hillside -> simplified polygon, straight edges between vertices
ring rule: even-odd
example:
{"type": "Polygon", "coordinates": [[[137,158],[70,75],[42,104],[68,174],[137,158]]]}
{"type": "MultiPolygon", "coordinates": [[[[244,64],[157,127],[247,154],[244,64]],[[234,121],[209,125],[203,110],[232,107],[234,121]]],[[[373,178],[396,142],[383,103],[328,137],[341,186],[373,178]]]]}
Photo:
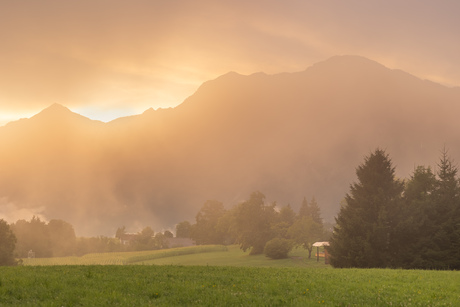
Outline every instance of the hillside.
{"type": "Polygon", "coordinates": [[[252,191],[259,190],[267,196],[267,201],[276,201],[281,205],[289,203],[296,210],[304,197],[316,197],[326,219],[332,221],[341,201],[354,178],[355,168],[369,152],[377,147],[385,148],[393,159],[399,176],[408,177],[416,164],[436,165],[440,148],[445,144],[454,160],[459,161],[460,149],[458,142],[460,127],[456,119],[460,106],[460,89],[447,87],[417,78],[402,71],[389,69],[371,60],[354,56],[339,56],[316,64],[302,72],[271,75],[260,73],[247,76],[231,73],[205,83],[180,105],[172,109],[148,110],[142,114],[104,123],[87,119],[59,105],[54,105],[31,118],[10,123],[0,129],[0,210],[19,210],[37,213],[49,219],[60,218],[72,223],[80,235],[114,234],[117,227],[125,225],[130,229],[150,225],[153,229],[173,228],[175,223],[185,220],[194,221],[194,216],[207,199],[218,199],[229,207],[248,197],[252,191]]]}

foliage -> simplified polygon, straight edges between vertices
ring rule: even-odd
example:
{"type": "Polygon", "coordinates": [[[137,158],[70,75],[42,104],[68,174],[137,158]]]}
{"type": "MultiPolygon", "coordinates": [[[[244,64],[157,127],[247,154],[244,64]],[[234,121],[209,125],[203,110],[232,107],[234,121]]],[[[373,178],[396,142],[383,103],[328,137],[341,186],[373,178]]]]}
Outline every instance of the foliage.
{"type": "Polygon", "coordinates": [[[400,250],[406,251],[410,256],[399,255],[400,267],[409,268],[442,269],[460,269],[460,187],[457,175],[458,171],[447,155],[445,148],[441,153],[437,176],[433,174],[429,168],[419,167],[415,170],[413,175],[406,187],[406,213],[401,219],[401,228],[411,240],[405,246],[401,243],[400,250]]]}
{"type": "Polygon", "coordinates": [[[76,243],[76,237],[75,232],[72,225],[62,220],[52,219],[47,224],[50,246],[52,251],[52,255],[57,257],[69,255],[73,255],[75,253],[76,243]]]}
{"type": "Polygon", "coordinates": [[[220,231],[218,231],[217,227],[220,218],[224,215],[226,211],[222,203],[214,200],[208,200],[202,207],[196,216],[196,224],[192,225],[191,237],[198,244],[222,244],[224,240],[224,236],[225,234],[220,231]]]}
{"type": "Polygon", "coordinates": [[[312,198],[309,204],[304,196],[303,201],[299,210],[299,217],[304,217],[302,216],[310,217],[312,218],[314,222],[321,225],[323,224],[323,219],[322,221],[320,209],[314,196],[312,198]]]}
{"type": "Polygon", "coordinates": [[[282,259],[287,258],[289,253],[292,249],[293,246],[291,241],[286,239],[280,238],[275,238],[267,242],[264,248],[264,254],[268,257],[274,259],[282,259]]]}
{"type": "Polygon", "coordinates": [[[179,238],[191,238],[191,226],[190,222],[186,221],[185,221],[178,223],[176,226],[176,237],[179,238]]]}
{"type": "Polygon", "coordinates": [[[164,231],[163,235],[167,238],[173,238],[174,236],[174,235],[171,231],[167,230],[165,231],[164,231]]]}
{"type": "Polygon", "coordinates": [[[301,246],[309,252],[309,258],[311,258],[312,248],[312,244],[323,239],[325,235],[324,230],[322,225],[314,221],[311,216],[300,216],[288,230],[288,237],[292,239],[296,244],[301,246]]]}
{"type": "Polygon", "coordinates": [[[296,219],[296,215],[289,204],[287,206],[283,206],[279,211],[274,222],[272,224],[271,228],[274,234],[274,236],[282,238],[288,238],[288,234],[287,234],[289,227],[291,227],[295,221],[296,219]]]}
{"type": "Polygon", "coordinates": [[[312,306],[316,305],[339,306],[454,306],[458,304],[458,285],[460,281],[460,272],[374,269],[364,270],[352,269],[271,268],[176,266],[72,266],[26,267],[0,267],[0,301],[7,306],[191,306],[312,306]]]}
{"type": "Polygon", "coordinates": [[[235,208],[234,222],[234,226],[237,236],[237,242],[244,251],[251,249],[250,254],[254,255],[263,253],[266,242],[273,238],[273,232],[270,225],[275,221],[276,214],[274,209],[275,205],[266,205],[264,202],[265,196],[259,192],[255,192],[250,195],[249,200],[241,203],[235,208]]]}
{"type": "Polygon", "coordinates": [[[351,185],[350,193],[346,197],[346,206],[341,208],[337,218],[329,249],[331,256],[331,264],[336,267],[387,267],[392,265],[393,257],[393,252],[397,246],[395,229],[397,225],[398,209],[401,204],[401,200],[403,189],[403,183],[395,179],[395,170],[389,157],[383,150],[377,149],[366,158],[363,164],[358,167],[356,173],[359,181],[351,185]]]}
{"type": "Polygon", "coordinates": [[[449,158],[444,148],[438,166],[438,171],[435,175],[429,167],[418,166],[411,177],[406,183],[402,194],[401,183],[394,179],[394,170],[388,157],[382,150],[375,150],[357,170],[359,182],[352,185],[350,194],[346,196],[346,205],[341,208],[331,241],[331,245],[328,249],[331,255],[331,264],[338,267],[385,267],[419,269],[460,269],[460,183],[457,177],[458,169],[449,158]]]}
{"type": "Polygon", "coordinates": [[[115,237],[119,239],[123,239],[122,238],[126,233],[126,227],[124,226],[117,228],[116,232],[115,237]]]}
{"type": "Polygon", "coordinates": [[[23,220],[19,220],[15,223],[11,225],[11,227],[17,238],[16,251],[19,257],[27,257],[29,252],[29,251],[33,251],[36,257],[49,257],[53,255],[53,252],[51,246],[51,242],[48,228],[46,223],[39,218],[34,216],[30,221],[23,220]]]}
{"type": "Polygon", "coordinates": [[[0,219],[0,266],[6,266],[15,265],[16,261],[14,255],[15,247],[17,240],[9,225],[2,219],[0,219]]]}

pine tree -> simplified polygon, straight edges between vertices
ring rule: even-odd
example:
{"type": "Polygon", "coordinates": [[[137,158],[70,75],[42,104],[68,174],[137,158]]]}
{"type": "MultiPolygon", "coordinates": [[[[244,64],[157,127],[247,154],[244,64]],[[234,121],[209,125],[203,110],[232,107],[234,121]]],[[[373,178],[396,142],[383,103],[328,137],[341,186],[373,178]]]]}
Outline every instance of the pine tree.
{"type": "Polygon", "coordinates": [[[299,218],[306,217],[311,217],[315,223],[317,223],[323,226],[323,222],[321,216],[321,211],[316,201],[315,197],[312,197],[310,203],[308,203],[305,197],[304,198],[300,207],[298,216],[299,218]]]}
{"type": "Polygon", "coordinates": [[[397,224],[397,220],[403,189],[403,183],[395,179],[395,171],[391,161],[387,154],[382,149],[377,149],[366,158],[364,163],[358,167],[356,173],[359,181],[351,185],[350,193],[346,195],[346,205],[341,208],[336,220],[336,225],[330,243],[329,251],[331,255],[331,264],[336,267],[386,267],[391,266],[392,255],[396,244],[394,229],[397,224]]]}
{"type": "Polygon", "coordinates": [[[312,200],[310,201],[309,210],[310,215],[314,222],[318,224],[323,225],[323,221],[321,217],[321,212],[319,207],[316,201],[315,197],[312,197],[312,200]]]}
{"type": "Polygon", "coordinates": [[[301,206],[299,210],[299,217],[308,216],[309,216],[309,207],[308,203],[306,199],[306,197],[305,196],[302,202],[301,206]]]}
{"type": "Polygon", "coordinates": [[[396,237],[398,244],[394,266],[411,269],[423,269],[432,267],[426,256],[428,251],[433,247],[431,237],[438,227],[434,220],[435,206],[433,200],[433,193],[437,184],[437,180],[435,175],[429,167],[418,166],[406,184],[404,194],[404,206],[401,212],[399,222],[395,229],[396,237]]]}
{"type": "Polygon", "coordinates": [[[439,169],[437,173],[438,178],[436,187],[433,193],[433,201],[436,207],[435,208],[433,219],[437,226],[436,231],[432,233],[432,247],[427,257],[431,262],[433,268],[440,269],[460,269],[460,185],[457,177],[458,169],[449,158],[445,147],[441,153],[441,158],[438,167],[439,169]]]}

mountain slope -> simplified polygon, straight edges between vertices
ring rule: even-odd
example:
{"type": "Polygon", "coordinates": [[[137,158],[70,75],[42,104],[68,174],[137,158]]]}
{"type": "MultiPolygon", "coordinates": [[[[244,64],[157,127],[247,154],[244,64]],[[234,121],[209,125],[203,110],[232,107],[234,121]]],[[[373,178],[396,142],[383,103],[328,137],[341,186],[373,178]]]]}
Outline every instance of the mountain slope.
{"type": "Polygon", "coordinates": [[[113,234],[118,226],[140,227],[149,225],[158,230],[174,226],[177,222],[187,219],[191,221],[206,199],[217,199],[231,206],[246,198],[252,191],[259,190],[267,195],[267,200],[298,207],[304,197],[316,197],[326,219],[331,221],[354,176],[355,168],[369,152],[377,147],[385,148],[396,163],[398,176],[408,177],[416,164],[435,165],[439,150],[446,144],[454,159],[460,155],[460,147],[457,143],[460,127],[455,117],[460,107],[460,89],[444,87],[397,70],[391,70],[373,61],[356,56],[341,56],[318,63],[302,72],[268,75],[261,73],[246,76],[230,73],[203,84],[195,93],[174,109],[148,110],[140,115],[116,120],[106,124],[84,118],[61,106],[54,106],[33,117],[0,128],[0,142],[8,145],[0,147],[0,196],[5,204],[38,212],[49,218],[62,218],[74,224],[78,232],[84,234],[113,234]]]}

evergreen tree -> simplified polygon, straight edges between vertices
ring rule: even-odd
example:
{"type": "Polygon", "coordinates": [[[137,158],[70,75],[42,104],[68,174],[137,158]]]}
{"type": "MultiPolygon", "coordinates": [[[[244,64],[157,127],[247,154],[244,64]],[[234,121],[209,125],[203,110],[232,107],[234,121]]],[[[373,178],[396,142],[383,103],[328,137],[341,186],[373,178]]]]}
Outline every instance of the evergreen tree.
{"type": "Polygon", "coordinates": [[[397,220],[403,189],[403,183],[395,179],[395,172],[390,159],[382,149],[377,149],[366,158],[364,163],[358,167],[356,173],[359,181],[351,185],[350,193],[346,195],[346,205],[340,209],[330,244],[329,251],[331,255],[331,264],[336,267],[386,267],[390,266],[396,243],[394,229],[397,224],[397,220]]]}
{"type": "Polygon", "coordinates": [[[323,221],[321,217],[321,212],[319,207],[314,196],[312,199],[310,202],[309,209],[309,215],[315,223],[322,225],[323,225],[323,221]]]}
{"type": "Polygon", "coordinates": [[[428,256],[432,262],[433,267],[439,269],[460,269],[460,185],[457,177],[458,169],[449,158],[445,147],[441,153],[441,158],[438,167],[439,169],[437,173],[438,177],[437,184],[433,194],[433,201],[436,206],[433,219],[437,226],[432,238],[432,248],[428,256]]]}
{"type": "Polygon", "coordinates": [[[301,217],[305,216],[305,217],[310,215],[310,211],[308,203],[306,198],[305,196],[300,207],[298,216],[301,217]]]}
{"type": "Polygon", "coordinates": [[[312,198],[309,204],[304,196],[304,198],[300,208],[298,217],[300,218],[304,217],[308,217],[312,218],[313,221],[318,224],[323,225],[323,222],[321,216],[321,212],[319,207],[314,196],[312,198]]]}
{"type": "Polygon", "coordinates": [[[432,267],[432,265],[428,263],[426,255],[428,250],[432,248],[432,235],[436,230],[437,226],[434,220],[435,207],[432,196],[437,184],[437,180],[435,175],[429,167],[418,166],[406,184],[404,194],[404,206],[401,211],[399,222],[395,229],[397,244],[394,266],[398,267],[420,269],[432,267]]]}

